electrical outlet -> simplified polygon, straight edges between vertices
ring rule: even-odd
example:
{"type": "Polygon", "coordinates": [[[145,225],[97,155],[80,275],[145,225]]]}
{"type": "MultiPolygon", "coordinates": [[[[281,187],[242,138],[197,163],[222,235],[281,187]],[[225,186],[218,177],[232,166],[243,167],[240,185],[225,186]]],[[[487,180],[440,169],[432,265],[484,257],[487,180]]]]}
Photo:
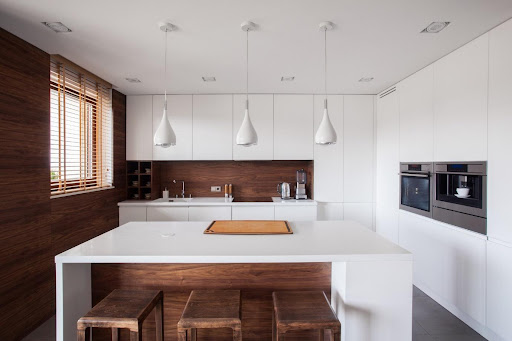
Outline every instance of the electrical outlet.
{"type": "Polygon", "coordinates": [[[221,192],[221,186],[211,186],[211,192],[221,192]]]}

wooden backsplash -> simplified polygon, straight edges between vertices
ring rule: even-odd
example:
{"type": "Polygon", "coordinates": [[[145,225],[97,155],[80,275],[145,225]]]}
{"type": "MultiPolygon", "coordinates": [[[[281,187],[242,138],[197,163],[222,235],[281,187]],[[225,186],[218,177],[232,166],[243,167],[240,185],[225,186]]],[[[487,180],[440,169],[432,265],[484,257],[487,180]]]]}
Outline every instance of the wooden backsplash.
{"type": "Polygon", "coordinates": [[[224,197],[223,185],[227,183],[233,184],[233,196],[238,199],[255,199],[273,196],[278,196],[276,189],[278,182],[289,182],[291,186],[291,194],[295,195],[296,171],[302,168],[308,173],[307,193],[309,198],[313,198],[313,161],[167,161],[159,162],[160,168],[160,181],[161,185],[160,192],[166,187],[169,189],[171,198],[181,192],[181,183],[173,184],[173,179],[185,181],[186,195],[192,194],[193,197],[224,197]],[[211,192],[211,186],[222,186],[221,193],[211,192]]]}

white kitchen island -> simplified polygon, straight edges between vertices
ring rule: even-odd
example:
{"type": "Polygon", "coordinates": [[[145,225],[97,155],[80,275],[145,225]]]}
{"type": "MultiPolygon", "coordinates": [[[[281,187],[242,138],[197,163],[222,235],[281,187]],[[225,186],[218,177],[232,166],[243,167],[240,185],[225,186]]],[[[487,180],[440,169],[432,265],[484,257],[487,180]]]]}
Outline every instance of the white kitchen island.
{"type": "MultiPolygon", "coordinates": [[[[342,339],[348,341],[384,340],[396,341],[412,339],[412,254],[355,222],[344,221],[316,222],[289,222],[295,234],[289,235],[206,235],[202,233],[210,223],[200,222],[133,222],[121,226],[56,256],[57,304],[57,341],[76,340],[76,321],[92,307],[92,267],[116,264],[139,266],[139,270],[154,264],[233,264],[241,265],[245,264],[306,263],[330,263],[330,295],[332,305],[342,324],[342,339]]],[[[237,285],[230,282],[230,288],[237,285]]]]}

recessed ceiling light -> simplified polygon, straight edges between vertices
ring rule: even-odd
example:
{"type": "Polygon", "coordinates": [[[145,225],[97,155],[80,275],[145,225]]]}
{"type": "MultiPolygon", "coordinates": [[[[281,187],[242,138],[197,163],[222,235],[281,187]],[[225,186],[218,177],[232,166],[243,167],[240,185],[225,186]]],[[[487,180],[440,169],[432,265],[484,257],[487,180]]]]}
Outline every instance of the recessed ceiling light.
{"type": "Polygon", "coordinates": [[[216,78],[211,76],[203,76],[202,78],[204,82],[215,82],[216,80],[216,78]]]}
{"type": "Polygon", "coordinates": [[[64,33],[71,32],[73,31],[60,22],[42,22],[42,24],[43,24],[57,33],[64,33]]]}
{"type": "Polygon", "coordinates": [[[131,83],[142,83],[140,82],[142,81],[137,78],[125,78],[125,80],[131,83]]]}
{"type": "Polygon", "coordinates": [[[444,29],[444,28],[450,24],[450,22],[432,22],[432,23],[425,28],[425,29],[420,32],[422,33],[438,33],[444,29]]]}
{"type": "Polygon", "coordinates": [[[281,79],[281,81],[293,81],[295,77],[293,76],[282,76],[281,79]]]}
{"type": "Polygon", "coordinates": [[[370,82],[375,78],[371,77],[364,77],[360,79],[359,78],[359,82],[370,82]]]}

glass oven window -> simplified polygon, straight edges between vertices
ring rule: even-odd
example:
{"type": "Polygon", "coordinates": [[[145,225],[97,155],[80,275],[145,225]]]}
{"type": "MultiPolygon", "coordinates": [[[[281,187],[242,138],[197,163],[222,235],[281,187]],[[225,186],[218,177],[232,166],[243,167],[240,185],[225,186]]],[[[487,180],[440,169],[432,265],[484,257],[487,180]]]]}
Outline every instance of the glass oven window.
{"type": "Polygon", "coordinates": [[[414,177],[405,175],[401,175],[401,204],[407,206],[421,210],[429,212],[430,210],[430,177],[414,177]]]}

